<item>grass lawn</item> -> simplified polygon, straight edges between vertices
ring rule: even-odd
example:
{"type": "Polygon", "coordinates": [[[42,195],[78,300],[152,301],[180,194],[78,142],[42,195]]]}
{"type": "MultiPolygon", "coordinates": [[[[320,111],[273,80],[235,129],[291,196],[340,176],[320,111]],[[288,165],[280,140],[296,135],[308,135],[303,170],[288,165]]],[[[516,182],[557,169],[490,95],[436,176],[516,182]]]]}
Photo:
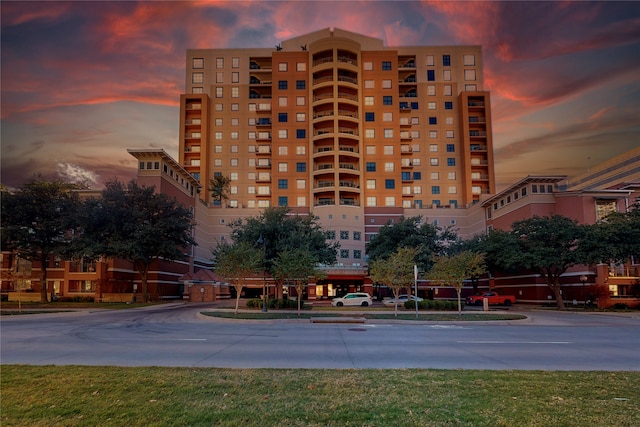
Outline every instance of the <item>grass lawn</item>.
{"type": "Polygon", "coordinates": [[[2,365],[0,378],[1,392],[0,426],[11,426],[351,426],[640,426],[640,372],[558,372],[536,371],[418,370],[284,370],[264,369],[236,370],[205,368],[142,368],[2,365]]]}

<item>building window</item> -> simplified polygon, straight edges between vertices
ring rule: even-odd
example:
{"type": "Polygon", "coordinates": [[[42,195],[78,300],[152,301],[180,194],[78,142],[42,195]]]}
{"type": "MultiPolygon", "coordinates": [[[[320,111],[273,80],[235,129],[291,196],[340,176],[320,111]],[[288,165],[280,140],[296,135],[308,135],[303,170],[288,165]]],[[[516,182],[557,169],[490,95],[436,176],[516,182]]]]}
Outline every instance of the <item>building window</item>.
{"type": "Polygon", "coordinates": [[[283,90],[289,89],[288,88],[288,82],[285,80],[282,80],[278,81],[278,89],[283,90]]]}
{"type": "Polygon", "coordinates": [[[382,83],[382,88],[385,89],[391,89],[392,87],[392,81],[390,80],[383,80],[382,83]]]}
{"type": "Polygon", "coordinates": [[[377,205],[377,198],[374,196],[367,196],[366,201],[366,206],[369,207],[376,207],[377,205]]]}
{"type": "Polygon", "coordinates": [[[427,55],[426,60],[426,65],[429,66],[434,66],[435,64],[434,60],[434,56],[432,55],[427,55]]]}
{"type": "Polygon", "coordinates": [[[443,80],[446,81],[451,81],[451,70],[443,70],[443,80]]]}
{"type": "Polygon", "coordinates": [[[392,122],[393,120],[393,113],[391,112],[384,112],[383,115],[383,122],[392,122]]]}
{"type": "Polygon", "coordinates": [[[427,70],[427,80],[430,81],[435,81],[435,70],[427,70]]]}
{"type": "Polygon", "coordinates": [[[439,161],[438,158],[430,158],[430,165],[433,166],[437,166],[439,165],[439,161]]]}
{"type": "Polygon", "coordinates": [[[395,187],[395,180],[393,179],[386,179],[385,182],[385,188],[388,189],[394,189],[395,187]]]}
{"type": "Polygon", "coordinates": [[[451,194],[455,194],[457,193],[457,189],[456,186],[449,186],[448,189],[448,193],[451,194]]]}
{"type": "Polygon", "coordinates": [[[431,191],[432,194],[440,194],[440,186],[432,186],[431,191]]]}
{"type": "Polygon", "coordinates": [[[383,105],[393,105],[392,100],[392,96],[383,96],[383,105]]]}
{"type": "Polygon", "coordinates": [[[391,197],[385,197],[385,206],[390,207],[394,207],[395,205],[395,197],[389,196],[391,197]]]}
{"type": "Polygon", "coordinates": [[[326,238],[329,240],[335,240],[336,237],[335,230],[327,230],[326,233],[326,238]]]}
{"type": "Polygon", "coordinates": [[[366,112],[365,115],[365,121],[370,122],[376,121],[375,120],[375,113],[373,112],[366,112]]]}
{"type": "Polygon", "coordinates": [[[353,258],[356,259],[361,259],[361,250],[357,250],[357,249],[353,251],[353,258]]]}
{"type": "Polygon", "coordinates": [[[371,139],[375,138],[375,129],[365,129],[365,138],[367,139],[371,139]]]}
{"type": "Polygon", "coordinates": [[[437,117],[429,117],[429,124],[432,125],[436,125],[437,123],[437,117]]]}
{"type": "Polygon", "coordinates": [[[282,206],[281,207],[289,205],[288,204],[288,197],[286,196],[279,196],[278,199],[278,206],[282,206]]]}
{"type": "Polygon", "coordinates": [[[447,96],[452,96],[452,85],[444,85],[444,95],[447,96]]]}
{"type": "Polygon", "coordinates": [[[288,97],[284,96],[282,96],[278,98],[278,106],[282,107],[286,107],[288,104],[288,97]]]}
{"type": "Polygon", "coordinates": [[[204,58],[193,58],[192,61],[192,68],[195,69],[200,69],[204,68],[204,58]]]}
{"type": "Polygon", "coordinates": [[[447,158],[447,166],[455,166],[456,162],[455,163],[455,158],[447,158]]]}
{"type": "Polygon", "coordinates": [[[349,240],[349,231],[341,230],[340,233],[340,240],[349,240]]]}
{"type": "Polygon", "coordinates": [[[447,144],[446,147],[446,151],[449,152],[455,152],[455,145],[453,144],[447,144]]]}
{"type": "Polygon", "coordinates": [[[464,55],[463,56],[463,62],[464,66],[475,66],[475,55],[471,54],[466,54],[464,55]]]}
{"type": "Polygon", "coordinates": [[[288,137],[288,130],[286,129],[281,129],[278,131],[278,135],[279,139],[287,139],[288,137]]]}
{"type": "Polygon", "coordinates": [[[296,83],[296,89],[301,90],[306,89],[306,81],[304,80],[297,80],[296,83]]]}
{"type": "Polygon", "coordinates": [[[373,69],[373,62],[369,61],[363,63],[363,70],[368,71],[372,71],[373,69]]]}
{"type": "Polygon", "coordinates": [[[306,138],[306,129],[297,129],[296,132],[296,137],[300,139],[306,138]]]}
{"type": "Polygon", "coordinates": [[[366,171],[369,172],[376,172],[376,163],[374,162],[367,162],[366,165],[366,171]]]}
{"type": "Polygon", "coordinates": [[[390,61],[383,61],[382,64],[382,70],[386,71],[390,71],[392,70],[392,66],[390,61]]]}
{"type": "Polygon", "coordinates": [[[446,138],[454,138],[454,131],[452,130],[447,130],[446,133],[446,138]]]}
{"type": "Polygon", "coordinates": [[[288,164],[286,162],[282,162],[278,164],[278,171],[281,172],[287,172],[288,170],[288,164]]]}
{"type": "Polygon", "coordinates": [[[369,189],[375,189],[376,187],[376,180],[374,179],[367,179],[366,182],[366,188],[369,189]]]}
{"type": "Polygon", "coordinates": [[[393,155],[394,153],[394,146],[392,145],[385,145],[383,149],[385,151],[383,151],[385,155],[393,155]]]}
{"type": "Polygon", "coordinates": [[[445,110],[452,110],[453,108],[453,102],[449,101],[446,101],[444,105],[445,105],[445,110]]]}
{"type": "Polygon", "coordinates": [[[450,55],[443,55],[442,58],[443,62],[443,66],[451,66],[451,59],[450,55]]]}
{"type": "Polygon", "coordinates": [[[394,137],[393,130],[394,129],[384,129],[384,138],[388,138],[386,139],[392,138],[394,137]]]}
{"type": "Polygon", "coordinates": [[[305,189],[306,187],[306,180],[304,179],[300,179],[296,180],[296,188],[299,189],[305,189]]]}
{"type": "Polygon", "coordinates": [[[464,77],[465,81],[475,81],[476,79],[476,73],[475,69],[465,69],[464,72],[464,77]]]}
{"type": "Polygon", "coordinates": [[[365,96],[364,99],[364,105],[367,106],[373,106],[374,104],[374,97],[372,96],[365,96]]]}
{"type": "Polygon", "coordinates": [[[224,68],[224,58],[219,58],[221,57],[217,58],[216,59],[216,67],[217,69],[221,69],[224,68]]]}
{"type": "Polygon", "coordinates": [[[371,89],[375,88],[375,81],[373,80],[365,80],[364,83],[364,87],[367,89],[371,89]]]}
{"type": "Polygon", "coordinates": [[[344,258],[349,258],[349,250],[347,249],[340,249],[340,258],[346,259],[344,258]]]}
{"type": "Polygon", "coordinates": [[[199,84],[203,83],[204,73],[200,72],[196,72],[192,73],[192,83],[195,84],[199,84]]]}
{"type": "Polygon", "coordinates": [[[288,155],[288,146],[279,146],[278,149],[278,153],[280,156],[284,156],[288,155]]]}
{"type": "Polygon", "coordinates": [[[421,180],[421,172],[413,172],[413,179],[416,180],[421,180]]]}
{"type": "Polygon", "coordinates": [[[394,167],[394,163],[392,162],[387,162],[384,164],[384,168],[386,172],[393,172],[395,168],[394,167]]]}
{"type": "Polygon", "coordinates": [[[305,122],[306,120],[306,113],[296,113],[296,121],[299,122],[305,122]]]}
{"type": "Polygon", "coordinates": [[[278,121],[281,122],[287,122],[288,120],[288,114],[286,113],[278,113],[278,121]]]}
{"type": "Polygon", "coordinates": [[[288,64],[286,62],[282,62],[278,64],[278,71],[282,72],[286,72],[288,69],[288,64]]]}
{"type": "Polygon", "coordinates": [[[297,162],[296,165],[296,171],[299,172],[306,172],[306,162],[297,162]]]}
{"type": "Polygon", "coordinates": [[[279,179],[278,182],[278,188],[281,189],[288,189],[288,180],[286,179],[279,179]]]}
{"type": "Polygon", "coordinates": [[[435,96],[436,94],[436,87],[433,85],[429,85],[427,89],[427,95],[430,96],[435,96]]]}

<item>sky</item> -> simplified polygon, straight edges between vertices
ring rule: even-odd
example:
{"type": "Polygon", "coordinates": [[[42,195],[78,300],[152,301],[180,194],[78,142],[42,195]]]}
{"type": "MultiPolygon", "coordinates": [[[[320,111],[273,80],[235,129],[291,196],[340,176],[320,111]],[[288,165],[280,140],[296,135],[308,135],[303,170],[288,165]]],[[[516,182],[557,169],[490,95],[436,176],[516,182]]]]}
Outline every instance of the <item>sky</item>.
{"type": "Polygon", "coordinates": [[[590,167],[640,145],[640,2],[396,1],[143,1],[1,1],[0,97],[0,183],[13,188],[40,174],[47,179],[83,180],[98,190],[109,180],[127,181],[135,177],[137,160],[128,154],[126,148],[157,148],[178,159],[179,97],[185,87],[186,50],[192,48],[274,47],[282,41],[330,26],[382,39],[385,46],[420,45],[481,45],[483,50],[485,89],[491,92],[496,183],[499,190],[528,175],[551,174],[573,176],[588,171],[590,167]]]}

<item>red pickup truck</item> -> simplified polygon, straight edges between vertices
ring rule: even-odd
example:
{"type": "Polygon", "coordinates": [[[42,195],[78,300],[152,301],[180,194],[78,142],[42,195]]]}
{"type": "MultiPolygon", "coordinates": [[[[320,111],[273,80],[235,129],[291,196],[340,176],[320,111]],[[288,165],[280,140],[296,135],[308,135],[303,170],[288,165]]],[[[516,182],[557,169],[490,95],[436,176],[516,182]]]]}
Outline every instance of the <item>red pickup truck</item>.
{"type": "Polygon", "coordinates": [[[483,305],[483,299],[487,298],[490,305],[502,304],[508,306],[516,302],[515,296],[511,295],[500,295],[496,292],[487,292],[480,295],[476,295],[470,296],[466,298],[466,305],[475,305],[479,306],[483,305]]]}

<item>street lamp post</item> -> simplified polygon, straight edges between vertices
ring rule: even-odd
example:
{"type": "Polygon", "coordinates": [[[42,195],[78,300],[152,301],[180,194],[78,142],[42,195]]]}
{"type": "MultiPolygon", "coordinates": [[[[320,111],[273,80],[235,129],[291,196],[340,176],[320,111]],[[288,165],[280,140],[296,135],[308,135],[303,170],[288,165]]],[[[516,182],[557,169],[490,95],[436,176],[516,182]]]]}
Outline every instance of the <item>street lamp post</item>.
{"type": "Polygon", "coordinates": [[[584,306],[585,310],[587,308],[586,291],[585,285],[588,279],[586,275],[581,275],[579,279],[581,281],[583,290],[583,294],[584,306]]]}
{"type": "Polygon", "coordinates": [[[262,312],[266,313],[268,311],[267,304],[266,281],[266,242],[261,233],[257,242],[263,246],[263,301],[262,312]]]}

